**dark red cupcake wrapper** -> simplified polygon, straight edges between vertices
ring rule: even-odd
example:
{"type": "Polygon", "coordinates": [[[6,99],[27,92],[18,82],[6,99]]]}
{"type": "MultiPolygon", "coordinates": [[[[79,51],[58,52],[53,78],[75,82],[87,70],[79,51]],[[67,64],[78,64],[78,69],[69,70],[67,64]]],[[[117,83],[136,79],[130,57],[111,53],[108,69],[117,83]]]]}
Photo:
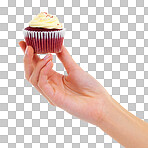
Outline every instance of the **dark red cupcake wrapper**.
{"type": "Polygon", "coordinates": [[[41,54],[50,53],[48,52],[53,53],[57,53],[61,52],[61,49],[63,42],[65,31],[65,29],[57,31],[42,31],[44,32],[37,31],[33,31],[23,30],[24,36],[26,43],[28,46],[32,46],[34,50],[34,53],[37,54],[41,54]]]}

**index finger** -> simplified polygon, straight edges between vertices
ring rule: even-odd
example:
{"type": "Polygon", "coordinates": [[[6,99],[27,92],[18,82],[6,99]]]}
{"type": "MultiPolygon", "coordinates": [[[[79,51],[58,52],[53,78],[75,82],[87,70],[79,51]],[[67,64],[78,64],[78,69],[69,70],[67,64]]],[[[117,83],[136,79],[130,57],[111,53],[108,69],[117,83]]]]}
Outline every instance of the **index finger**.
{"type": "MultiPolygon", "coordinates": [[[[34,66],[36,66],[36,64],[40,59],[40,57],[38,55],[34,54],[32,61],[34,66]]],[[[19,44],[24,53],[25,53],[27,45],[26,44],[24,41],[20,41],[19,44]]]]}

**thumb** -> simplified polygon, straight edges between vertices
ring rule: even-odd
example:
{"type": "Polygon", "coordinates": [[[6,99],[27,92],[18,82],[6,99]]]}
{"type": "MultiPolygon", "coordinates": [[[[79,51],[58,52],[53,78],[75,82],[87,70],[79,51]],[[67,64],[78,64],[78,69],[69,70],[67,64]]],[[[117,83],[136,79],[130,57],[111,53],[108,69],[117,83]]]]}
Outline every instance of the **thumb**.
{"type": "Polygon", "coordinates": [[[68,74],[71,72],[69,71],[73,71],[72,70],[80,68],[80,66],[73,60],[71,56],[67,50],[64,46],[63,44],[62,47],[62,52],[58,53],[56,53],[56,54],[60,60],[63,64],[68,74]]]}

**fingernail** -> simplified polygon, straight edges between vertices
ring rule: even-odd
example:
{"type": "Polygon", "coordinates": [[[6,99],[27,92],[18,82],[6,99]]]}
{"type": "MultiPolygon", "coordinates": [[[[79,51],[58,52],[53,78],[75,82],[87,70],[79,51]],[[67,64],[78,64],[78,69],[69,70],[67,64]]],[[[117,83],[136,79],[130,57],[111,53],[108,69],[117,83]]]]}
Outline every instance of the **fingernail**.
{"type": "Polygon", "coordinates": [[[28,45],[25,51],[25,54],[28,54],[28,47],[29,49],[28,45]]]}
{"type": "Polygon", "coordinates": [[[46,65],[47,66],[51,63],[51,59],[46,65]]]}
{"type": "Polygon", "coordinates": [[[44,58],[44,60],[47,60],[50,56],[50,54],[47,54],[44,58]]]}

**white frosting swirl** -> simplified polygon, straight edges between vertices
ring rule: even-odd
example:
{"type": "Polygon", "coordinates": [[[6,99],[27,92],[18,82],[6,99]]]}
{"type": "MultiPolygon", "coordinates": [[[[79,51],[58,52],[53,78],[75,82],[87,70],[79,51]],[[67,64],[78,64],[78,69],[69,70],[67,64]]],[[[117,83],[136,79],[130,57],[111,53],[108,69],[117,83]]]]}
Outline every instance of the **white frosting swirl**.
{"type": "Polygon", "coordinates": [[[39,13],[36,17],[35,15],[34,19],[29,22],[29,26],[32,27],[46,28],[49,29],[62,29],[63,27],[61,23],[59,21],[57,17],[52,15],[45,12],[43,12],[39,13]]]}

